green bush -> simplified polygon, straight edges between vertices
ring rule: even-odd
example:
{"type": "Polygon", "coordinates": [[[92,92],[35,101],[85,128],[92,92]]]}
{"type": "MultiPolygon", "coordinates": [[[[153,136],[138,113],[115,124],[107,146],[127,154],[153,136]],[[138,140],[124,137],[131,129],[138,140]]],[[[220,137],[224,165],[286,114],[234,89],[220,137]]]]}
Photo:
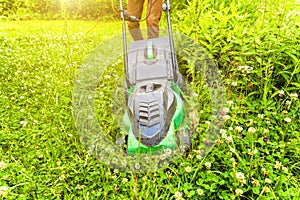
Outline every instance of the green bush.
{"type": "Polygon", "coordinates": [[[300,48],[299,7],[295,6],[294,1],[281,2],[265,1],[227,1],[223,2],[219,1],[203,0],[199,1],[191,0],[186,5],[184,9],[176,10],[173,14],[173,18],[175,29],[189,36],[208,50],[224,74],[224,81],[236,82],[250,87],[244,87],[243,92],[255,98],[261,98],[265,101],[273,95],[275,91],[281,89],[293,92],[299,90],[300,72],[299,58],[300,56],[300,48]],[[250,72],[246,75],[241,73],[239,66],[249,66],[250,72]]]}

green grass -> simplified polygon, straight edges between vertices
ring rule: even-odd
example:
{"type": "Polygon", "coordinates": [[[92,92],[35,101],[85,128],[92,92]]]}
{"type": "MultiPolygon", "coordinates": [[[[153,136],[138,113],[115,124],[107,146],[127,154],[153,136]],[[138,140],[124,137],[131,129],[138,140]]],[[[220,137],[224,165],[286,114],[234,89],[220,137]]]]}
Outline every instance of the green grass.
{"type": "MultiPolygon", "coordinates": [[[[284,199],[299,199],[300,137],[300,106],[299,99],[292,97],[295,93],[299,95],[300,87],[296,84],[299,79],[299,14],[284,25],[278,18],[265,17],[270,21],[258,29],[251,29],[254,18],[259,25],[262,19],[254,5],[243,11],[243,2],[237,5],[233,1],[227,5],[218,5],[202,11],[201,19],[207,19],[206,27],[193,27],[193,18],[184,18],[184,14],[191,16],[193,11],[186,9],[179,13],[186,21],[176,21],[175,27],[186,27],[181,30],[210,50],[212,55],[222,70],[222,78],[226,87],[228,103],[226,111],[228,116],[220,138],[211,152],[205,158],[201,158],[198,146],[194,145],[188,156],[181,158],[160,171],[138,174],[114,171],[87,153],[76,132],[72,115],[72,94],[76,75],[84,59],[103,41],[115,34],[120,34],[121,23],[107,23],[92,21],[22,21],[0,22],[0,161],[7,164],[0,164],[0,186],[6,186],[8,190],[3,198],[8,199],[177,199],[208,199],[284,199]],[[242,21],[236,18],[242,13],[248,18],[242,21]],[[250,66],[248,74],[238,66],[250,66]],[[210,16],[219,17],[217,21],[209,21],[210,16]],[[234,10],[227,13],[225,7],[234,10]],[[278,22],[283,29],[276,28],[278,22]],[[253,30],[245,34],[243,30],[253,30]],[[240,49],[247,48],[246,53],[240,49]],[[233,29],[238,25],[241,29],[233,29]]],[[[110,68],[99,83],[102,87],[103,101],[107,103],[98,114],[100,123],[104,125],[107,131],[115,131],[110,114],[110,99],[103,94],[110,94],[114,89],[114,85],[122,73],[122,66],[116,64],[115,68],[110,68]],[[106,79],[111,72],[115,75],[106,79]]],[[[209,124],[202,121],[198,128],[199,133],[206,132],[209,124]]],[[[188,68],[187,76],[193,76],[192,70],[188,68]]]]}

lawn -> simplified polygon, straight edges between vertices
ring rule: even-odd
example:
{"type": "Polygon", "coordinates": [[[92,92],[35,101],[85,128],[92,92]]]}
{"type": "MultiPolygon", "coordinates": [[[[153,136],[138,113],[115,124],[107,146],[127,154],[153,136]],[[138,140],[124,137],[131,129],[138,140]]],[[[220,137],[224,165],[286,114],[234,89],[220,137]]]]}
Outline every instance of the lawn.
{"type": "MultiPolygon", "coordinates": [[[[18,21],[0,22],[0,178],[0,195],[5,199],[183,199],[268,199],[300,199],[300,153],[299,81],[299,20],[286,22],[279,35],[278,29],[268,31],[272,25],[261,26],[259,31],[248,22],[252,19],[263,20],[254,14],[247,19],[236,18],[239,6],[229,5],[238,9],[234,13],[227,12],[228,19],[222,16],[223,11],[212,13],[202,11],[206,17],[210,14],[219,20],[216,22],[208,20],[205,27],[192,26],[194,19],[187,19],[185,29],[193,39],[209,50],[220,69],[221,77],[227,92],[224,123],[212,150],[205,157],[199,149],[200,144],[206,141],[194,141],[192,148],[188,155],[182,156],[164,168],[154,172],[134,173],[111,169],[90,154],[81,142],[74,124],[72,103],[73,97],[73,88],[76,83],[76,76],[85,60],[103,41],[107,41],[115,35],[120,35],[121,27],[120,22],[74,21],[18,21]],[[225,29],[231,22],[239,25],[240,29],[225,29]],[[274,62],[284,70],[280,72],[273,68],[274,62]],[[274,43],[267,43],[272,37],[274,43]],[[278,32],[276,40],[272,36],[278,32]],[[244,33],[243,28],[251,31],[244,33]],[[211,28],[212,23],[217,29],[211,28]]],[[[122,62],[118,59],[100,76],[97,102],[103,103],[98,109],[98,121],[108,133],[116,131],[115,122],[111,115],[111,97],[122,74],[122,62]]],[[[189,67],[185,77],[199,90],[198,102],[206,102],[200,99],[203,85],[189,67]]],[[[212,124],[204,117],[197,127],[197,133],[207,132],[212,124]]],[[[178,13],[178,21],[174,29],[180,31],[180,20],[186,13],[178,13]]],[[[276,17],[272,22],[279,22],[276,17]]]]}

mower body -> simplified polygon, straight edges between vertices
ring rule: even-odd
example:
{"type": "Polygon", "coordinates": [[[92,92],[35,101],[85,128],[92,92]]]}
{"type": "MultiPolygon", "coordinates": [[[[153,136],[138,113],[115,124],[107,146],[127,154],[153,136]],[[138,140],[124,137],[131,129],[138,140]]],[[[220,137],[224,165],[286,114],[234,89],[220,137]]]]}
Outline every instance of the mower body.
{"type": "Polygon", "coordinates": [[[169,37],[163,37],[161,38],[156,38],[131,42],[128,51],[128,67],[126,75],[126,87],[127,89],[125,93],[127,105],[127,109],[123,117],[123,121],[127,133],[126,147],[127,155],[144,154],[155,154],[167,148],[172,149],[178,148],[179,142],[175,131],[182,125],[184,116],[183,102],[180,94],[180,90],[177,82],[177,78],[178,73],[173,65],[169,37]]]}

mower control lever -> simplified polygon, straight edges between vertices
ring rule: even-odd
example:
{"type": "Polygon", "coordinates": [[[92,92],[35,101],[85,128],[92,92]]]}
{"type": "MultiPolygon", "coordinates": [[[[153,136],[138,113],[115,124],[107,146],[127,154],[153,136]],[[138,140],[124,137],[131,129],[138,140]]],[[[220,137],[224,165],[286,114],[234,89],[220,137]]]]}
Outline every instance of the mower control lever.
{"type": "Polygon", "coordinates": [[[123,10],[123,14],[124,18],[126,21],[135,22],[140,22],[140,18],[139,20],[138,18],[134,16],[130,16],[128,15],[128,11],[127,10],[123,10]]]}

